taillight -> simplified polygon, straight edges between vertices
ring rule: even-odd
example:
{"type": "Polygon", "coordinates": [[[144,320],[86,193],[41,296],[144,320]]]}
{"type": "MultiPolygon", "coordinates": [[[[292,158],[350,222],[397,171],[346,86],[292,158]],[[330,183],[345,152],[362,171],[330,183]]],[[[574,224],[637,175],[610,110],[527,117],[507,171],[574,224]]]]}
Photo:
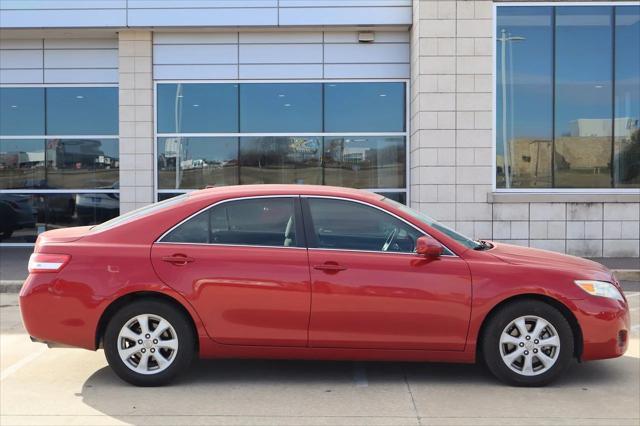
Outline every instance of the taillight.
{"type": "Polygon", "coordinates": [[[30,257],[28,265],[28,271],[31,273],[54,272],[58,272],[68,263],[71,258],[71,255],[61,254],[32,253],[30,257]]]}

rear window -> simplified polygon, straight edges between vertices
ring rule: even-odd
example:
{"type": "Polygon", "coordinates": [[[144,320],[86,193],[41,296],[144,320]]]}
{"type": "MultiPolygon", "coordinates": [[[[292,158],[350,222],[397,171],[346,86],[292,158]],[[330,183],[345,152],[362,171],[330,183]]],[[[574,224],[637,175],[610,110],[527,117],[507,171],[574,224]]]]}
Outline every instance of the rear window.
{"type": "Polygon", "coordinates": [[[163,201],[148,205],[124,214],[91,228],[92,231],[103,231],[125,223],[156,212],[171,206],[178,204],[187,198],[189,194],[187,193],[173,197],[163,201]]]}

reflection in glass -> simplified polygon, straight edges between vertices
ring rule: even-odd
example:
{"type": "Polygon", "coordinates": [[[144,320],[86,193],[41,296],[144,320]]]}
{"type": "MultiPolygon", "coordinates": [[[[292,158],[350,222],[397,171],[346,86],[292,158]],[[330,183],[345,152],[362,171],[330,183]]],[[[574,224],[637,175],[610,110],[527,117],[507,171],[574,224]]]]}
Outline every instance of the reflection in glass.
{"type": "Polygon", "coordinates": [[[46,131],[48,135],[118,135],[118,88],[112,87],[56,87],[46,89],[46,131]]]}
{"type": "Polygon", "coordinates": [[[157,120],[159,133],[229,133],[238,131],[238,84],[184,84],[161,84],[157,86],[157,120]]]}
{"type": "Polygon", "coordinates": [[[615,34],[615,62],[614,149],[614,186],[619,187],[640,187],[640,6],[617,6],[615,10],[615,21],[616,25],[615,34]]]}
{"type": "Polygon", "coordinates": [[[405,142],[404,137],[324,137],[324,156],[323,160],[325,173],[325,184],[337,186],[360,188],[401,188],[405,186],[405,142]]]}
{"type": "Polygon", "coordinates": [[[86,188],[105,189],[117,188],[119,167],[118,150],[118,139],[95,140],[91,139],[63,139],[13,140],[1,139],[0,144],[0,188],[7,189],[82,189],[86,188]]]}
{"type": "Polygon", "coordinates": [[[217,186],[238,184],[238,138],[228,137],[167,137],[158,139],[158,188],[163,189],[201,189],[208,185],[217,186]]]}
{"type": "Polygon", "coordinates": [[[4,136],[13,135],[44,135],[44,127],[45,123],[44,92],[44,88],[0,88],[0,135],[4,136]]]}
{"type": "Polygon", "coordinates": [[[38,234],[48,230],[66,227],[97,224],[119,215],[119,195],[115,193],[93,193],[37,194],[12,194],[0,193],[0,243],[34,243],[38,234]]]}
{"type": "Polygon", "coordinates": [[[46,188],[45,157],[45,141],[41,139],[26,140],[0,139],[0,189],[19,189],[23,188],[38,189],[46,188]]]}
{"type": "Polygon", "coordinates": [[[322,93],[321,84],[309,83],[297,83],[293,84],[240,84],[240,132],[317,132],[322,131],[322,93]]]}
{"type": "Polygon", "coordinates": [[[106,189],[113,189],[118,188],[119,170],[119,160],[118,139],[50,139],[45,141],[46,145],[46,160],[47,166],[46,173],[47,187],[55,189],[81,189],[85,188],[106,189]]]}
{"type": "Polygon", "coordinates": [[[179,195],[182,195],[182,193],[158,193],[157,195],[158,201],[157,199],[158,202],[162,201],[175,197],[179,195]]]}
{"type": "Polygon", "coordinates": [[[378,193],[378,194],[396,202],[406,205],[406,193],[404,192],[385,192],[383,193],[378,193]]]}
{"type": "Polygon", "coordinates": [[[497,27],[496,134],[496,187],[501,188],[551,187],[552,115],[553,36],[552,27],[553,7],[498,7],[497,27]],[[510,172],[505,176],[505,168],[510,172]]]}
{"type": "Polygon", "coordinates": [[[554,162],[555,186],[567,188],[602,188],[611,186],[612,132],[612,119],[612,7],[556,7],[556,30],[555,145],[554,162]]]}
{"type": "Polygon", "coordinates": [[[240,184],[287,184],[291,183],[302,184],[322,184],[322,173],[320,161],[322,148],[320,137],[242,137],[240,143],[240,184]]]}
{"type": "Polygon", "coordinates": [[[324,88],[324,94],[325,100],[324,104],[325,132],[401,132],[405,130],[405,96],[403,83],[325,83],[324,88]]]}

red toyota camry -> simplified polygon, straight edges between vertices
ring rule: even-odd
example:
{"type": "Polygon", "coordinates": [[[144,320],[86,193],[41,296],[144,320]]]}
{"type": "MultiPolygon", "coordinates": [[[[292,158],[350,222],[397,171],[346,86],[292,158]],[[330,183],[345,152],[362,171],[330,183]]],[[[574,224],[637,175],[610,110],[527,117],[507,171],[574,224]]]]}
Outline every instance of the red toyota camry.
{"type": "Polygon", "coordinates": [[[322,186],[282,185],[228,187],[196,191],[128,213],[100,225],[49,231],[40,235],[29,263],[30,274],[19,297],[24,324],[34,341],[96,350],[102,347],[113,370],[123,379],[136,385],[151,386],[166,383],[188,367],[193,358],[287,358],[427,361],[472,363],[481,358],[492,373],[509,384],[541,386],[557,378],[575,358],[584,361],[622,356],[628,346],[629,314],[624,293],[612,273],[598,263],[556,253],[470,239],[401,204],[370,192],[322,186]]]}

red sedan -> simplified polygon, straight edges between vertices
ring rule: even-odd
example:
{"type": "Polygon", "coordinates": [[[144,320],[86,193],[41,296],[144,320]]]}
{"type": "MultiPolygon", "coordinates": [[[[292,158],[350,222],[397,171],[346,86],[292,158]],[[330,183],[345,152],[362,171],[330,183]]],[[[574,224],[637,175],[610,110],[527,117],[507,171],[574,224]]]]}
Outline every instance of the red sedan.
{"type": "Polygon", "coordinates": [[[471,363],[481,358],[493,374],[509,384],[535,386],[547,384],[559,376],[574,358],[584,361],[622,356],[628,346],[629,308],[616,278],[604,266],[587,260],[545,251],[470,239],[401,204],[370,192],[321,186],[282,185],[228,187],[195,191],[121,216],[100,225],[49,231],[40,235],[29,263],[30,274],[19,297],[24,324],[34,341],[96,350],[102,347],[113,370],[127,382],[145,386],[164,384],[186,369],[193,358],[281,358],[428,361],[471,363]]]}

